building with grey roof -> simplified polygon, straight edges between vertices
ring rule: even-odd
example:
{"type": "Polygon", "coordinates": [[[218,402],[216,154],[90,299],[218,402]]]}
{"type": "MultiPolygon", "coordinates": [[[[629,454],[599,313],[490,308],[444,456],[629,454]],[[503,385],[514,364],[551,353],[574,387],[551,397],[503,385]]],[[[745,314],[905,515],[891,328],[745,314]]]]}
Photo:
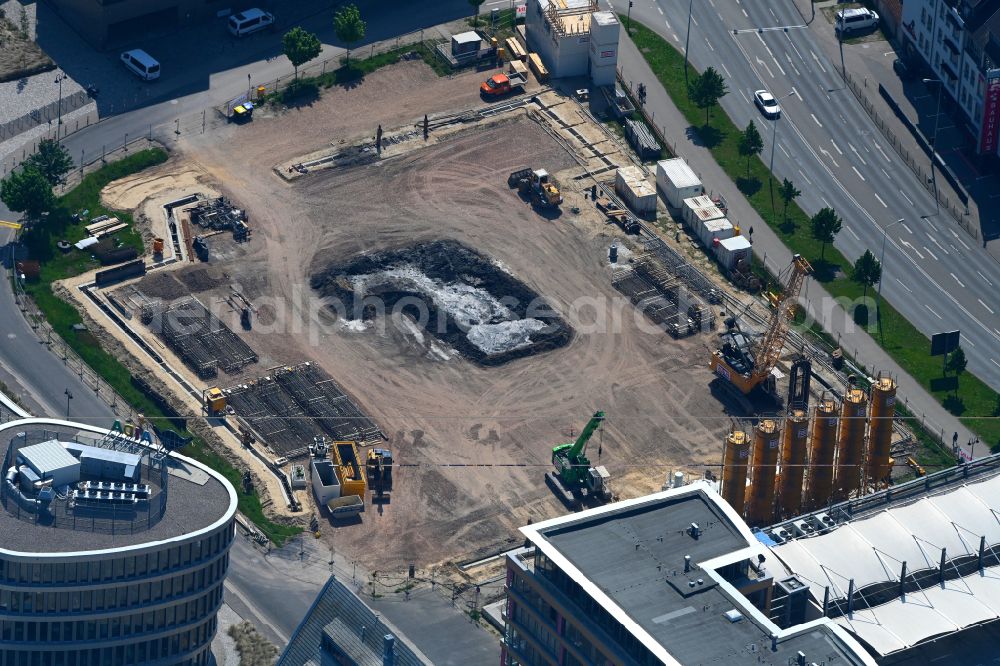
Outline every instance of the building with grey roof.
{"type": "Polygon", "coordinates": [[[331,576],[320,592],[279,658],[275,666],[424,666],[431,663],[395,629],[373,611],[352,591],[331,576]]]}
{"type": "Polygon", "coordinates": [[[569,515],[522,528],[528,547],[507,556],[506,623],[501,662],[507,666],[605,664],[650,666],[656,664],[794,664],[835,663],[855,665],[876,663],[850,633],[806,602],[803,584],[769,561],[771,554],[736,513],[707,482],[698,483],[569,515]]]}
{"type": "Polygon", "coordinates": [[[23,418],[0,424],[0,457],[3,461],[0,502],[0,665],[83,666],[114,664],[212,664],[211,645],[216,629],[216,614],[222,602],[223,587],[234,530],[237,494],[224,477],[202,464],[125,433],[53,419],[23,418]]]}

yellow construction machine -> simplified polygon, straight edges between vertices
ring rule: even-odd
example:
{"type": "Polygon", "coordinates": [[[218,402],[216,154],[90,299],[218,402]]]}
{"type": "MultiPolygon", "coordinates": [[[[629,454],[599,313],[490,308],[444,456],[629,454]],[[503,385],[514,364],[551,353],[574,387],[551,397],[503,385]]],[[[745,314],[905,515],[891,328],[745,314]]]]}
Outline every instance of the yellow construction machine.
{"type": "Polygon", "coordinates": [[[759,387],[772,397],[777,396],[772,375],[788,333],[788,325],[794,315],[796,301],[806,277],[812,272],[812,267],[803,256],[795,254],[789,267],[783,274],[788,272],[787,285],[782,293],[768,292],[767,297],[773,309],[764,334],[758,341],[754,341],[742,331],[736,317],[727,317],[722,347],[712,354],[710,365],[713,372],[719,376],[723,389],[730,393],[745,407],[750,406],[746,396],[759,387]]]}
{"type": "Polygon", "coordinates": [[[534,205],[541,207],[557,207],[563,202],[563,198],[555,181],[549,173],[543,169],[524,168],[511,173],[508,178],[508,185],[512,188],[516,187],[522,195],[527,196],[534,205]]]}

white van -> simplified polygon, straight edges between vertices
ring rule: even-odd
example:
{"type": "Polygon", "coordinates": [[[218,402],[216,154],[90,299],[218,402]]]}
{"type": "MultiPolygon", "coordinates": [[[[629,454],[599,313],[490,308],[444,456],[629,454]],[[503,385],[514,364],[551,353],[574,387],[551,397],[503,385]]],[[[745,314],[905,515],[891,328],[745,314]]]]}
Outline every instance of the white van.
{"type": "Polygon", "coordinates": [[[143,80],[150,81],[159,78],[160,74],[160,64],[146,52],[140,49],[135,49],[121,53],[121,60],[124,65],[143,80]]]}
{"type": "Polygon", "coordinates": [[[848,34],[857,30],[870,30],[878,27],[879,17],[877,13],[866,8],[853,8],[842,10],[836,13],[836,20],[835,29],[842,34],[848,34]]]}
{"type": "Polygon", "coordinates": [[[230,17],[228,23],[228,27],[231,34],[238,37],[249,34],[273,25],[274,21],[274,16],[257,8],[251,8],[235,14],[230,17]]]}

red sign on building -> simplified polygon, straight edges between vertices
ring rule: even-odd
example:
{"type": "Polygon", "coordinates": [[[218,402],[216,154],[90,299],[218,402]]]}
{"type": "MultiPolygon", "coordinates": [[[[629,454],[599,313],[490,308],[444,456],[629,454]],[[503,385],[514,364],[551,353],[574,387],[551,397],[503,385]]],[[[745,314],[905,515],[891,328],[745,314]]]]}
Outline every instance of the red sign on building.
{"type": "Polygon", "coordinates": [[[991,154],[997,152],[998,140],[998,130],[1000,130],[1000,70],[991,70],[987,77],[983,120],[981,128],[979,154],[991,154]]]}

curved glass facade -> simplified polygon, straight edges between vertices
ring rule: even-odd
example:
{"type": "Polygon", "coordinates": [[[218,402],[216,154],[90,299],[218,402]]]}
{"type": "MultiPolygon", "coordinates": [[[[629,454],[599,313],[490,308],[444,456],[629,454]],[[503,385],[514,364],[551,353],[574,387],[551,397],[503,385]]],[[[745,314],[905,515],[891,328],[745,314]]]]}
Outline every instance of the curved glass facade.
{"type": "Polygon", "coordinates": [[[76,555],[71,553],[50,557],[33,557],[27,553],[17,556],[0,553],[0,666],[91,666],[121,664],[211,664],[210,645],[216,631],[216,614],[223,599],[223,584],[229,561],[229,549],[235,532],[233,518],[208,533],[159,545],[76,555]]]}

